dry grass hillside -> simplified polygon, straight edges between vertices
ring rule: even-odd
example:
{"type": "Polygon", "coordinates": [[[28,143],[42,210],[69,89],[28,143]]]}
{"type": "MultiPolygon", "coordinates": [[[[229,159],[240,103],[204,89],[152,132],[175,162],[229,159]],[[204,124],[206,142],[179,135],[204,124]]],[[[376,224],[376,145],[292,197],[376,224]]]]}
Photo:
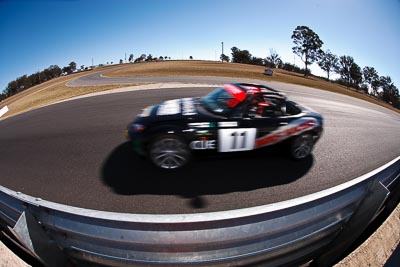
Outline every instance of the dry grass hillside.
{"type": "MultiPolygon", "coordinates": [[[[120,85],[87,86],[73,87],[69,87],[64,84],[78,77],[93,73],[94,71],[89,72],[83,72],[57,78],[33,87],[8,98],[0,103],[0,108],[8,106],[9,110],[10,111],[0,118],[2,119],[44,106],[77,96],[123,87],[133,86],[128,84],[120,85]]],[[[106,68],[100,68],[96,71],[104,70],[106,68]]]]}
{"type": "Polygon", "coordinates": [[[314,76],[305,77],[301,74],[275,68],[273,76],[267,76],[263,74],[266,67],[244,64],[215,62],[207,61],[160,61],[158,62],[148,62],[137,64],[132,64],[125,68],[110,72],[104,75],[110,77],[122,77],[145,76],[158,76],[179,75],[202,76],[213,76],[228,77],[247,78],[287,83],[301,85],[316,88],[333,92],[343,94],[361,99],[377,104],[398,112],[400,111],[385,103],[367,95],[334,83],[322,79],[314,76]]]}

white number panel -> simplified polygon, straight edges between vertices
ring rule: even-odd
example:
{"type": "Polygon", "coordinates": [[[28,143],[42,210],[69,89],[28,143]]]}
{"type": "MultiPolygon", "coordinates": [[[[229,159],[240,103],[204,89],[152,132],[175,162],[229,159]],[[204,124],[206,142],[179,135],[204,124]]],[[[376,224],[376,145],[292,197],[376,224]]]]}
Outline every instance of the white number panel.
{"type": "Polygon", "coordinates": [[[254,149],[256,133],[256,128],[238,128],[234,129],[220,129],[218,132],[219,148],[219,152],[231,152],[251,150],[254,149]]]}

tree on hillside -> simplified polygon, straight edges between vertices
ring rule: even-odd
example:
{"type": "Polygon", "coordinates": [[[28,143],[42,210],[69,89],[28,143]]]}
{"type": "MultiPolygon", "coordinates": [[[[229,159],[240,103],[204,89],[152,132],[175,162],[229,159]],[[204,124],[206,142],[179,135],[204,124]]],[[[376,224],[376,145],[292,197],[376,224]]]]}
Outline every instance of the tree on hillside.
{"type": "Polygon", "coordinates": [[[6,88],[5,89],[5,95],[6,93],[7,97],[9,97],[17,93],[18,93],[18,85],[16,80],[9,82],[6,88]]]}
{"type": "Polygon", "coordinates": [[[375,68],[366,66],[366,67],[363,68],[363,73],[364,81],[368,84],[369,84],[372,90],[373,95],[377,96],[377,91],[379,84],[379,76],[375,68]]]}
{"type": "Polygon", "coordinates": [[[400,105],[399,92],[396,86],[393,84],[390,76],[381,76],[379,79],[380,86],[381,90],[382,90],[381,95],[382,100],[400,109],[400,105]]]}
{"type": "MultiPolygon", "coordinates": [[[[32,74],[28,76],[28,79],[31,86],[33,86],[39,84],[40,82],[39,75],[40,77],[39,72],[32,74]]],[[[61,72],[61,69],[60,70],[61,72]]]]}
{"type": "Polygon", "coordinates": [[[225,55],[226,54],[222,54],[220,55],[220,59],[222,62],[226,61],[224,62],[229,62],[230,59],[229,56],[225,55]]]}
{"type": "Polygon", "coordinates": [[[68,74],[72,72],[69,66],[64,67],[62,69],[62,73],[67,73],[68,74]]]}
{"type": "Polygon", "coordinates": [[[146,61],[152,61],[153,59],[152,55],[150,53],[145,60],[146,61]]]}
{"type": "Polygon", "coordinates": [[[350,70],[350,75],[353,86],[357,89],[359,89],[359,87],[362,82],[362,74],[361,69],[355,62],[351,65],[350,70]]]}
{"type": "Polygon", "coordinates": [[[133,61],[134,55],[132,54],[130,54],[128,61],[131,63],[133,61]]]}
{"type": "Polygon", "coordinates": [[[308,66],[317,61],[318,61],[321,56],[322,52],[321,48],[323,44],[322,40],[320,40],[319,36],[312,30],[306,26],[297,26],[293,33],[291,37],[295,45],[292,49],[295,54],[298,55],[305,64],[305,76],[307,76],[308,70],[308,66]]]}
{"type": "Polygon", "coordinates": [[[192,60],[193,60],[193,56],[190,56],[189,59],[192,60]]]}
{"type": "Polygon", "coordinates": [[[336,71],[341,77],[345,82],[347,87],[350,87],[351,81],[351,68],[354,62],[354,59],[350,56],[346,56],[342,55],[344,56],[340,56],[338,63],[337,69],[336,71]]]}
{"type": "Polygon", "coordinates": [[[251,57],[250,64],[257,65],[264,65],[264,60],[262,58],[256,57],[252,56],[254,57],[251,57]]]}
{"type": "Polygon", "coordinates": [[[57,65],[50,65],[48,69],[49,69],[52,75],[52,78],[55,78],[60,76],[62,72],[61,68],[57,65]]]}
{"type": "Polygon", "coordinates": [[[71,72],[74,72],[76,70],[77,64],[73,61],[69,63],[69,67],[71,72]]]}
{"type": "Polygon", "coordinates": [[[145,60],[146,58],[146,54],[142,54],[140,57],[136,58],[134,62],[141,62],[145,60]]]}
{"type": "MultiPolygon", "coordinates": [[[[51,71],[48,69],[44,69],[41,73],[40,71],[40,75],[43,81],[47,81],[52,79],[53,78],[52,75],[51,71]]],[[[30,84],[28,85],[30,86],[26,88],[28,88],[32,85],[30,84]]]]}
{"type": "Polygon", "coordinates": [[[121,58],[119,61],[119,64],[123,64],[123,60],[121,58]]]}
{"type": "Polygon", "coordinates": [[[273,68],[282,67],[283,64],[281,59],[280,57],[275,50],[271,48],[270,51],[270,55],[266,57],[265,61],[265,65],[268,67],[273,68]]]}
{"type": "Polygon", "coordinates": [[[328,50],[327,51],[322,53],[321,58],[318,64],[320,68],[326,72],[328,80],[330,79],[330,73],[334,72],[338,67],[338,57],[332,53],[330,52],[332,51],[328,50]]]}
{"type": "Polygon", "coordinates": [[[248,50],[241,50],[236,47],[232,47],[231,49],[232,53],[232,61],[233,63],[237,63],[250,64],[251,62],[252,56],[249,52],[248,50]]]}

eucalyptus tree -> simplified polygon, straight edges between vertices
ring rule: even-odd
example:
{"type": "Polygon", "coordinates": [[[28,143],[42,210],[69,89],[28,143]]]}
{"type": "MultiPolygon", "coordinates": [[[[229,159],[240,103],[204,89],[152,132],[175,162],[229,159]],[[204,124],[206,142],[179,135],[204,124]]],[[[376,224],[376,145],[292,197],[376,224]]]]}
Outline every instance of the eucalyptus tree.
{"type": "Polygon", "coordinates": [[[318,34],[313,31],[313,30],[306,26],[297,26],[293,32],[291,37],[295,45],[292,49],[294,54],[298,55],[305,64],[305,76],[309,75],[308,74],[308,66],[317,61],[321,58],[323,52],[321,48],[324,42],[319,38],[318,34]]]}
{"type": "Polygon", "coordinates": [[[330,52],[332,51],[328,50],[325,53],[324,51],[319,62],[318,63],[319,67],[327,73],[327,77],[329,81],[330,78],[330,73],[335,72],[335,71],[338,67],[338,57],[332,53],[330,52]]]}
{"type": "Polygon", "coordinates": [[[364,81],[371,86],[372,92],[375,96],[377,95],[377,91],[379,86],[379,77],[378,72],[374,69],[376,68],[372,67],[367,66],[363,68],[363,73],[364,81]]]}

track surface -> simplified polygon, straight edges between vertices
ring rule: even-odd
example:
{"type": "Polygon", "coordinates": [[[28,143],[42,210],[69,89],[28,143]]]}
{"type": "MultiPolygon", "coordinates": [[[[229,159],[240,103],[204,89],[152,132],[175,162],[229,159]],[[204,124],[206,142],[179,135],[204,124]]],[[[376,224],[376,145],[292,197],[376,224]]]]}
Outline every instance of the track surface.
{"type": "MultiPolygon", "coordinates": [[[[400,116],[394,112],[366,102],[345,96],[300,86],[275,83],[268,84],[288,93],[289,98],[309,106],[322,113],[325,118],[325,130],[310,159],[302,163],[291,161],[278,151],[271,150],[262,155],[222,158],[200,158],[187,170],[170,174],[157,171],[147,162],[135,156],[122,133],[128,123],[146,106],[168,99],[184,97],[201,96],[209,92],[213,88],[187,88],[140,91],[112,94],[80,99],[57,104],[22,114],[0,122],[0,184],[14,190],[55,202],[81,207],[107,211],[162,214],[216,211],[249,207],[281,201],[319,191],[347,181],[381,166],[400,154],[400,116]]],[[[151,81],[162,82],[170,81],[222,83],[234,80],[229,78],[194,77],[156,77],[151,81]]],[[[74,81],[71,85],[111,82],[94,74],[74,81]]],[[[122,79],[112,78],[120,82],[137,83],[134,78],[122,79]]]]}

